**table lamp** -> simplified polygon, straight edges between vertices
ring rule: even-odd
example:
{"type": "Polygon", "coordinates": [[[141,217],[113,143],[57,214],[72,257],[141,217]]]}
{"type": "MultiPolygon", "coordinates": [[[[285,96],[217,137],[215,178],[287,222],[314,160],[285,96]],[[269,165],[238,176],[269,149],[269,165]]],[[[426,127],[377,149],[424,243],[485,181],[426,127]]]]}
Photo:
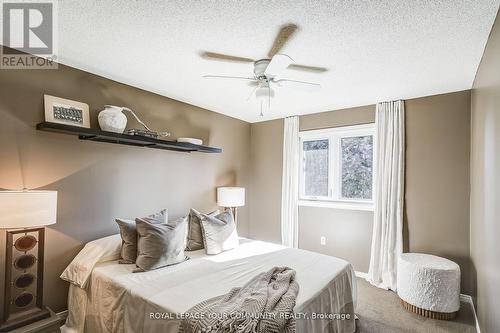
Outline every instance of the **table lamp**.
{"type": "Polygon", "coordinates": [[[217,202],[218,206],[223,207],[232,211],[234,218],[236,224],[237,222],[237,207],[245,206],[245,188],[241,187],[217,187],[217,202]]]}
{"type": "Polygon", "coordinates": [[[0,191],[0,229],[6,229],[6,254],[4,306],[2,319],[0,323],[0,332],[7,332],[45,318],[49,317],[50,313],[47,308],[43,306],[43,266],[44,244],[44,226],[56,223],[57,205],[57,191],[36,191],[24,190],[22,191],[0,191]]]}

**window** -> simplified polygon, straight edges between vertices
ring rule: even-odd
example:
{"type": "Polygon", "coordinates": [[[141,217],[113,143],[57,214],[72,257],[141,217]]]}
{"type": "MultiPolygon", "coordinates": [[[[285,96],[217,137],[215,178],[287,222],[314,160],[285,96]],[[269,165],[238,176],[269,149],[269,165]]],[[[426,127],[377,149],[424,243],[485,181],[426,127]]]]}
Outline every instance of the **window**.
{"type": "Polygon", "coordinates": [[[305,141],[303,141],[303,152],[304,174],[307,175],[304,179],[304,191],[309,196],[318,196],[327,197],[329,189],[328,183],[329,165],[329,141],[328,139],[305,141]]]}
{"type": "Polygon", "coordinates": [[[319,206],[324,205],[345,208],[364,209],[371,210],[373,206],[374,152],[374,125],[370,124],[311,131],[300,132],[301,161],[300,184],[300,204],[305,205],[319,206]]]}

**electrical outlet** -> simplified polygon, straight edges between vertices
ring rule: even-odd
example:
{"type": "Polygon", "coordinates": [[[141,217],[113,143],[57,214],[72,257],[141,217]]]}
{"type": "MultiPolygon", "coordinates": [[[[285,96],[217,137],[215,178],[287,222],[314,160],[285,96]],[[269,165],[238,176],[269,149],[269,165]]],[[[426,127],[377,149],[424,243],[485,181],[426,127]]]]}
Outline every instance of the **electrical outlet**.
{"type": "Polygon", "coordinates": [[[322,245],[326,245],[326,237],[322,236],[320,238],[320,244],[322,245]]]}

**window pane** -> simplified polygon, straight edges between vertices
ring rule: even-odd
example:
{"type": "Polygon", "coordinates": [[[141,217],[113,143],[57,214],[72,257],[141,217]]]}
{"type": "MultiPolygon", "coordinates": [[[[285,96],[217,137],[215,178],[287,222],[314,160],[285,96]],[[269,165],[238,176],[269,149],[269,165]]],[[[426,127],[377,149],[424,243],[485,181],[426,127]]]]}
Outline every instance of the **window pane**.
{"type": "Polygon", "coordinates": [[[307,141],[303,142],[303,154],[304,162],[303,160],[304,174],[304,194],[307,196],[328,196],[328,171],[329,141],[326,139],[322,140],[307,141]]]}
{"type": "Polygon", "coordinates": [[[372,184],[373,144],[373,136],[361,136],[359,137],[347,137],[341,139],[342,169],[342,188],[341,190],[343,198],[356,199],[372,199],[372,184]]]}

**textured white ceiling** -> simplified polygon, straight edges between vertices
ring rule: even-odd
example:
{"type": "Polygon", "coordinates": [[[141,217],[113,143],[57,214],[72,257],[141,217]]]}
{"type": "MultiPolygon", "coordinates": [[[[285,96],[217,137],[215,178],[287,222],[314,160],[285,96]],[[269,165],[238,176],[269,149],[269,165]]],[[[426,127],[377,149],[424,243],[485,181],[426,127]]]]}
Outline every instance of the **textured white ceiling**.
{"type": "Polygon", "coordinates": [[[228,0],[208,1],[145,1],[117,0],[97,1],[65,0],[59,2],[59,59],[62,63],[172,98],[251,122],[283,117],[288,115],[312,113],[375,103],[380,101],[423,96],[471,88],[473,80],[498,8],[500,0],[406,0],[394,1],[344,0],[236,1],[228,0]],[[292,57],[297,63],[326,67],[330,70],[322,75],[288,70],[283,77],[321,83],[323,87],[320,92],[308,93],[278,88],[270,111],[266,111],[263,119],[259,115],[259,104],[255,99],[245,101],[253,89],[246,83],[238,81],[203,79],[203,74],[218,74],[250,76],[253,68],[251,64],[215,62],[201,58],[199,52],[203,50],[259,59],[265,57],[281,25],[289,22],[296,23],[301,28],[281,51],[292,57]]]}

